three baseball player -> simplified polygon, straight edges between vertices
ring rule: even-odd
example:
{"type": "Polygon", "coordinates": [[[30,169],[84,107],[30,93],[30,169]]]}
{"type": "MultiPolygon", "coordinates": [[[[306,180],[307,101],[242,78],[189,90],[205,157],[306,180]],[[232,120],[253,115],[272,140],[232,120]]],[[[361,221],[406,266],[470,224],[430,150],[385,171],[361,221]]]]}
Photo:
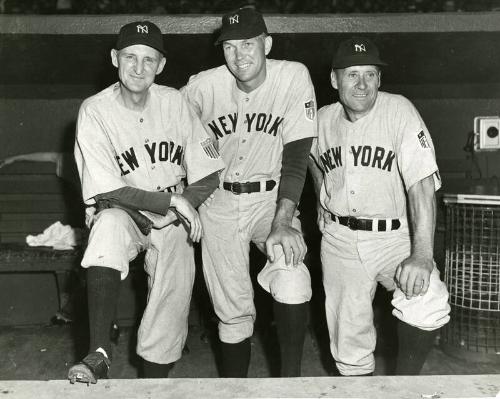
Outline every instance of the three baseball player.
{"type": "Polygon", "coordinates": [[[318,113],[319,135],[312,148],[310,166],[320,204],[321,256],[326,303],[326,312],[331,351],[341,375],[370,375],[374,369],[374,352],[376,341],[372,304],[378,282],[393,292],[393,315],[398,318],[398,341],[397,374],[418,374],[433,343],[436,330],[449,321],[448,293],[433,260],[433,242],[435,226],[435,192],[441,185],[431,137],[421,117],[413,105],[404,97],[380,91],[382,62],[377,47],[368,39],[355,37],[341,43],[333,59],[331,78],[332,86],[338,91],[340,101],[322,108],[318,113]],[[406,194],[408,198],[408,216],[406,194]]]}
{"type": "Polygon", "coordinates": [[[144,360],[144,377],[166,377],[173,363],[180,358],[187,332],[187,318],[194,274],[192,242],[202,239],[203,271],[214,308],[219,319],[223,377],[246,377],[250,360],[250,341],[256,316],[249,270],[249,247],[252,242],[269,257],[258,277],[259,284],[271,294],[280,347],[282,376],[299,376],[311,294],[310,274],[303,262],[306,251],[296,208],[304,183],[309,151],[313,159],[309,163],[320,203],[319,222],[323,235],[321,253],[331,351],[341,375],[370,375],[374,369],[375,329],[373,325],[372,299],[378,282],[393,292],[394,315],[400,320],[398,366],[399,374],[418,374],[434,339],[435,331],[449,320],[446,288],[441,281],[432,257],[435,218],[435,190],[441,187],[431,137],[414,106],[402,96],[379,92],[382,62],[374,43],[362,37],[342,42],[334,59],[331,77],[333,87],[339,91],[340,102],[322,108],[317,121],[314,89],[307,68],[301,63],[268,59],[273,42],[261,14],[249,6],[224,15],[219,39],[227,64],[193,75],[181,92],[154,84],[154,77],[163,71],[165,63],[162,35],[157,26],[145,20],[123,26],[110,56],[121,80],[81,104],[75,150],[85,203],[99,212],[90,212],[91,234],[81,266],[88,268],[90,339],[89,355],[69,370],[69,381],[93,382],[107,376],[111,361],[109,330],[116,308],[119,283],[128,275],[128,262],[145,249],[145,268],[148,275],[148,303],[139,329],[137,351],[144,360]],[[205,207],[195,210],[213,191],[213,198],[205,207]],[[411,214],[406,215],[406,194],[411,214]]]}
{"type": "Polygon", "coordinates": [[[201,222],[195,208],[203,202],[219,184],[218,173],[224,166],[208,135],[179,92],[171,88],[154,84],[155,77],[162,72],[165,65],[163,40],[160,28],[148,21],[138,21],[123,26],[119,33],[115,49],[111,51],[112,64],[118,69],[119,81],[84,101],[78,115],[75,154],[85,203],[98,214],[91,212],[89,241],[81,265],[87,269],[87,278],[90,336],[89,354],[69,370],[68,377],[71,382],[95,383],[98,379],[107,377],[111,362],[110,329],[116,310],[120,281],[128,276],[129,262],[142,251],[146,251],[145,270],[148,276],[148,300],[138,332],[137,352],[143,359],[143,376],[149,378],[166,377],[173,363],[180,358],[187,334],[188,314],[195,271],[192,241],[199,241],[202,234],[201,222]],[[185,188],[182,180],[186,178],[189,185],[185,188]],[[182,224],[174,223],[178,218],[182,220],[182,224]]]}

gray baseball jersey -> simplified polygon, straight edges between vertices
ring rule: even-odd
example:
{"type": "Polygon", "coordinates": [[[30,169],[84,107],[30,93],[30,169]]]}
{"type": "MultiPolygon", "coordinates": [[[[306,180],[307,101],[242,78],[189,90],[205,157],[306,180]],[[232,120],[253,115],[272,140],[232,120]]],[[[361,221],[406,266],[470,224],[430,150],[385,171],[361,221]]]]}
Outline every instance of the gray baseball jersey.
{"type": "Polygon", "coordinates": [[[353,123],[345,118],[343,107],[339,102],[324,107],[318,112],[319,129],[321,133],[313,145],[311,153],[324,172],[324,184],[321,191],[321,204],[332,213],[343,216],[349,215],[361,218],[406,218],[405,192],[415,183],[428,176],[434,175],[436,191],[441,186],[431,137],[421,117],[412,104],[402,96],[379,91],[375,106],[368,115],[353,123]]]}

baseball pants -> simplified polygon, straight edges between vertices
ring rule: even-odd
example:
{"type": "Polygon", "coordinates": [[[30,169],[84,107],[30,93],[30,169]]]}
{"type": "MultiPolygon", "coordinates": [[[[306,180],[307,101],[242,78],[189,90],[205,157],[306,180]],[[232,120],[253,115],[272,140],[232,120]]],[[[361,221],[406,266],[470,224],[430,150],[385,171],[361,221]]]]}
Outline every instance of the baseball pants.
{"type": "Polygon", "coordinates": [[[341,375],[360,375],[373,372],[375,367],[374,353],[376,342],[376,332],[373,320],[373,300],[378,282],[388,290],[394,291],[391,303],[393,307],[393,315],[407,324],[428,331],[438,329],[449,321],[450,307],[448,303],[448,294],[445,284],[440,280],[438,271],[435,265],[430,278],[430,285],[426,294],[408,300],[400,289],[396,286],[394,278],[397,266],[410,255],[410,239],[406,223],[398,230],[388,232],[354,231],[345,226],[334,222],[325,225],[321,246],[321,253],[326,315],[330,338],[330,349],[341,375]]]}
{"type": "MultiPolygon", "coordinates": [[[[209,206],[200,208],[200,215],[204,230],[204,236],[202,240],[203,269],[209,293],[216,313],[219,319],[219,338],[226,343],[238,343],[252,335],[256,312],[253,299],[254,293],[249,271],[249,260],[250,242],[255,243],[259,249],[265,252],[265,241],[269,235],[276,208],[277,188],[272,191],[237,195],[222,189],[216,190],[212,201],[209,206]]],[[[273,263],[268,262],[258,276],[259,283],[279,302],[290,304],[297,304],[309,301],[312,293],[309,272],[303,262],[296,267],[286,266],[283,254],[282,250],[273,263]]],[[[293,226],[300,230],[300,221],[294,216],[293,226]]],[[[276,246],[276,253],[282,247],[276,246]]]]}
{"type": "Polygon", "coordinates": [[[144,359],[154,363],[165,364],[178,360],[181,356],[188,330],[188,317],[195,270],[193,249],[187,233],[183,227],[170,225],[160,230],[153,229],[148,236],[143,235],[126,212],[118,209],[105,209],[97,215],[90,233],[88,245],[82,261],[82,267],[99,266],[112,268],[120,271],[122,281],[126,278],[129,272],[129,263],[142,251],[146,251],[144,267],[148,277],[148,290],[147,303],[138,332],[137,353],[144,359]]]}

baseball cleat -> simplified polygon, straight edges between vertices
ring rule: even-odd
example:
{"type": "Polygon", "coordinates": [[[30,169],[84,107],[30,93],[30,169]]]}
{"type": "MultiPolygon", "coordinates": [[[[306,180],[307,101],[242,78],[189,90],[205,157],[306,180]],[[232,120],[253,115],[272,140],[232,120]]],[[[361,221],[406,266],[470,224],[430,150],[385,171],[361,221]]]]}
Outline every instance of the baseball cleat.
{"type": "Polygon", "coordinates": [[[78,382],[89,384],[96,384],[98,379],[107,378],[110,365],[110,360],[101,353],[99,352],[91,352],[80,362],[71,367],[68,372],[68,378],[71,384],[78,382]]]}

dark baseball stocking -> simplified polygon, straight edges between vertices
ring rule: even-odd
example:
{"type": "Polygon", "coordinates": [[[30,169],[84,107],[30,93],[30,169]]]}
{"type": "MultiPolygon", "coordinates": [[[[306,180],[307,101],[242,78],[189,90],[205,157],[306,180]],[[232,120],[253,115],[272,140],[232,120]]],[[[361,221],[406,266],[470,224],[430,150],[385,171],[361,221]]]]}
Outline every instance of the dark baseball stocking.
{"type": "Polygon", "coordinates": [[[89,267],[87,271],[87,282],[88,304],[89,317],[90,339],[90,344],[89,351],[94,351],[100,347],[104,349],[110,358],[111,356],[110,329],[115,316],[118,301],[120,285],[120,271],[105,267],[89,267]]]}
{"type": "Polygon", "coordinates": [[[143,359],[143,378],[167,378],[170,371],[173,367],[175,363],[162,364],[146,361],[148,360],[143,359]]]}
{"type": "Polygon", "coordinates": [[[432,349],[437,332],[437,330],[427,331],[411,326],[398,320],[398,353],[396,369],[396,375],[418,375],[420,372],[431,349],[432,349]]]}
{"type": "Polygon", "coordinates": [[[274,309],[274,316],[276,324],[280,347],[281,361],[281,377],[293,377],[300,376],[301,370],[301,362],[304,342],[308,319],[308,311],[309,303],[295,304],[286,304],[274,301],[273,305],[274,309]]]}
{"type": "Polygon", "coordinates": [[[250,360],[251,348],[250,338],[248,338],[239,343],[233,344],[221,342],[222,377],[231,378],[245,378],[247,377],[250,360]]]}

